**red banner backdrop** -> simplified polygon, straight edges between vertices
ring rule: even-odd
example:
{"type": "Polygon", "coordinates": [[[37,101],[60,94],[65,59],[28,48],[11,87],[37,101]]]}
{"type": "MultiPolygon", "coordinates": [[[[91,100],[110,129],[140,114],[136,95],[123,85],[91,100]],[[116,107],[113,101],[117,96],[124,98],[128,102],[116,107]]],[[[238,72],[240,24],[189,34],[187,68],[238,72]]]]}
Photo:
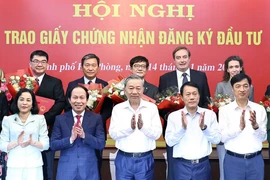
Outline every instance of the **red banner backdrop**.
{"type": "Polygon", "coordinates": [[[159,76],[171,70],[175,69],[172,54],[173,49],[179,45],[187,46],[191,51],[191,68],[206,71],[212,96],[217,82],[222,81],[223,63],[228,56],[237,55],[243,58],[246,71],[252,78],[255,89],[255,100],[259,101],[263,95],[267,84],[270,84],[268,64],[270,41],[269,13],[270,1],[265,0],[249,1],[237,0],[231,1],[221,0],[217,1],[211,0],[165,0],[151,0],[145,1],[139,0],[135,1],[129,0],[102,1],[76,0],[59,0],[35,1],[27,0],[21,1],[0,1],[0,48],[0,67],[7,73],[28,67],[30,53],[37,49],[42,49],[49,53],[49,69],[48,73],[62,79],[65,89],[69,81],[82,77],[80,66],[81,57],[90,52],[97,54],[101,60],[99,77],[105,80],[109,80],[120,73],[125,76],[130,73],[128,68],[129,60],[136,55],[142,55],[147,57],[151,63],[146,79],[150,82],[158,85],[159,76]]]}

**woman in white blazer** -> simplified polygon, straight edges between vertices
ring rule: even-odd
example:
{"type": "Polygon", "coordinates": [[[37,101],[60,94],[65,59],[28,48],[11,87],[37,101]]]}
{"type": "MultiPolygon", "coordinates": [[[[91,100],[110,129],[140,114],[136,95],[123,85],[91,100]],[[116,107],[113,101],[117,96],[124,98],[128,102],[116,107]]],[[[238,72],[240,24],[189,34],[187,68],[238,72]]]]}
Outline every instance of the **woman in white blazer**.
{"type": "Polygon", "coordinates": [[[38,115],[38,108],[35,96],[31,90],[23,88],[19,90],[11,106],[11,110],[16,114],[9,116],[5,116],[2,123],[2,131],[0,137],[0,150],[8,153],[7,170],[7,180],[43,180],[43,174],[42,167],[43,163],[42,158],[41,151],[49,149],[49,141],[47,128],[46,121],[43,115],[38,115]]]}

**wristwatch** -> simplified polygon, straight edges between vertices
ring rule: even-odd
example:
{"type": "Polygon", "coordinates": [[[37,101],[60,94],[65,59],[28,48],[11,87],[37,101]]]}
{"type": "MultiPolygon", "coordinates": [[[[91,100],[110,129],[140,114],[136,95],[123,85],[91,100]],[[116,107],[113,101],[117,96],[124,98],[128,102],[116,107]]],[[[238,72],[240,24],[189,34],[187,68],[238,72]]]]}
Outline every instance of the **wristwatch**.
{"type": "Polygon", "coordinates": [[[202,127],[201,130],[203,131],[207,129],[207,125],[204,125],[203,129],[202,127]]]}

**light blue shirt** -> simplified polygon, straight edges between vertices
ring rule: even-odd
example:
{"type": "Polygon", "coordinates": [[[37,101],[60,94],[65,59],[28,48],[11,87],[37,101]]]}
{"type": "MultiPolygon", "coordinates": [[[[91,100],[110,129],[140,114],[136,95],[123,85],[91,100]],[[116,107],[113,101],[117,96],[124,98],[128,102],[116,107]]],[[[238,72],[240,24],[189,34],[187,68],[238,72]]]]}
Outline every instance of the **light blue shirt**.
{"type": "Polygon", "coordinates": [[[221,141],[221,134],[219,130],[216,115],[213,111],[203,108],[198,107],[197,111],[193,117],[191,115],[187,110],[185,106],[184,108],[177,111],[172,112],[168,117],[168,122],[165,135],[165,139],[168,146],[173,147],[173,158],[183,158],[191,160],[195,159],[199,159],[204,157],[210,155],[212,151],[212,144],[210,143],[217,144],[221,141]],[[201,130],[199,123],[200,113],[205,111],[204,124],[208,126],[205,130],[201,130]],[[182,126],[182,110],[186,114],[187,124],[186,130],[182,126]]]}

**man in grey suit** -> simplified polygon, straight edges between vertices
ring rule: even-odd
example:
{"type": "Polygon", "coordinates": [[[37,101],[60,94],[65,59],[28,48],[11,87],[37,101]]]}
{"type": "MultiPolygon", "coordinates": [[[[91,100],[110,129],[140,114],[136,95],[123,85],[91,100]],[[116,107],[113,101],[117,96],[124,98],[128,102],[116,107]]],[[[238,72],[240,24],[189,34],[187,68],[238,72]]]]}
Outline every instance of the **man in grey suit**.
{"type": "MultiPolygon", "coordinates": [[[[159,84],[159,91],[161,92],[166,89],[172,86],[176,86],[180,89],[182,85],[183,84],[188,81],[192,82],[198,85],[200,94],[200,98],[198,106],[202,107],[207,108],[209,102],[207,97],[210,97],[210,92],[209,90],[207,78],[205,73],[196,70],[190,69],[189,65],[190,67],[191,54],[188,48],[182,46],[178,46],[172,53],[176,68],[176,70],[171,72],[166,73],[160,77],[159,84]]],[[[173,156],[172,158],[173,151],[173,147],[170,147],[166,145],[167,152],[168,170],[168,175],[167,179],[169,180],[173,180],[174,179],[173,174],[173,156]]],[[[161,115],[164,119],[164,125],[163,134],[165,138],[165,132],[167,124],[166,118],[169,113],[167,112],[161,112],[161,115]]]]}
{"type": "Polygon", "coordinates": [[[153,99],[154,99],[156,95],[158,92],[158,88],[154,85],[146,81],[144,78],[146,74],[149,67],[149,62],[147,58],[143,56],[134,56],[130,61],[130,67],[132,74],[135,74],[142,78],[144,81],[144,90],[143,94],[153,99]]]}

